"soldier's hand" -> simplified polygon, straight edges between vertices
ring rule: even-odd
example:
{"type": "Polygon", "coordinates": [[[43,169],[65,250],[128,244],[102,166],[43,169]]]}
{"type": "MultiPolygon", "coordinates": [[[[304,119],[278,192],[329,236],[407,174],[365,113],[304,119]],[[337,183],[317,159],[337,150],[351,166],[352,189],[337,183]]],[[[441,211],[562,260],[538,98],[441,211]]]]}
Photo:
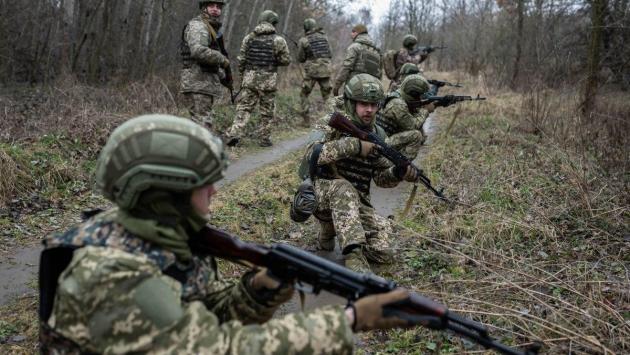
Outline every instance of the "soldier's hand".
{"type": "Polygon", "coordinates": [[[224,57],[223,68],[229,68],[231,64],[229,59],[226,57],[224,57]]]}
{"type": "Polygon", "coordinates": [[[361,147],[360,148],[360,156],[364,158],[366,158],[369,154],[373,152],[375,145],[376,144],[366,141],[364,141],[360,140],[361,147]]]}
{"type": "Polygon", "coordinates": [[[435,104],[432,102],[428,104],[422,107],[430,113],[434,112],[436,108],[435,104]]]}
{"type": "Polygon", "coordinates": [[[418,176],[416,169],[411,165],[408,165],[405,174],[403,177],[404,180],[408,182],[414,182],[417,180],[418,176]]]}
{"type": "Polygon", "coordinates": [[[256,299],[263,302],[268,306],[273,307],[278,306],[286,302],[292,298],[294,291],[293,283],[284,283],[271,276],[266,268],[261,268],[250,280],[250,285],[252,289],[256,294],[256,299]]]}
{"type": "Polygon", "coordinates": [[[410,297],[409,291],[402,289],[398,289],[384,294],[373,295],[361,298],[347,309],[351,312],[346,313],[349,320],[353,326],[353,331],[366,331],[380,329],[388,329],[398,327],[411,326],[410,322],[406,319],[401,318],[394,314],[386,314],[384,307],[393,303],[403,301],[410,297]]]}

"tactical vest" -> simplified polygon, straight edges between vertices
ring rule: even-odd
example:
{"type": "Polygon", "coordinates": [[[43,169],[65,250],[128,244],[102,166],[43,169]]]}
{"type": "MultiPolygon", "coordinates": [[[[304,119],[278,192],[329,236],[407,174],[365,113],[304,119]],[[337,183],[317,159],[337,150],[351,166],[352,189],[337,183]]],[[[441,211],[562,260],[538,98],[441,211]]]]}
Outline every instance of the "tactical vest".
{"type": "Polygon", "coordinates": [[[326,38],[323,34],[319,33],[313,33],[306,36],[309,44],[306,50],[306,59],[309,60],[324,58],[330,59],[332,56],[329,44],[326,38]]]}
{"type": "MultiPolygon", "coordinates": [[[[370,194],[370,187],[374,174],[373,158],[363,158],[359,156],[337,160],[335,163],[336,173],[351,183],[354,188],[366,196],[370,194]]],[[[379,137],[385,139],[385,133],[379,126],[375,126],[374,129],[379,137]]],[[[332,176],[328,176],[330,169],[322,169],[323,178],[332,178],[332,176]]],[[[350,136],[342,133],[341,137],[350,137],[350,136]]]]}
{"type": "Polygon", "coordinates": [[[380,51],[378,48],[370,46],[363,44],[364,47],[361,50],[358,58],[355,65],[354,70],[351,76],[358,74],[365,73],[369,74],[377,78],[381,78],[381,56],[380,51]]]}
{"type": "MultiPolygon", "coordinates": [[[[180,55],[182,59],[182,64],[184,69],[190,69],[193,65],[197,63],[192,57],[191,49],[185,38],[185,33],[189,25],[186,25],[182,31],[180,46],[180,55]]],[[[216,50],[221,52],[225,55],[220,47],[218,42],[221,37],[222,39],[222,34],[220,31],[217,35],[217,40],[212,40],[212,38],[209,34],[209,37],[211,42],[208,47],[213,50],[216,50]]],[[[217,73],[219,69],[219,66],[212,66],[202,63],[198,64],[203,72],[217,73]]]]}
{"type": "Polygon", "coordinates": [[[257,35],[249,40],[248,47],[245,57],[245,68],[251,70],[259,70],[274,71],[277,69],[277,65],[274,53],[274,42],[275,34],[268,34],[264,35],[257,35]]]}
{"type": "MultiPolygon", "coordinates": [[[[77,226],[63,234],[56,235],[49,240],[45,240],[46,249],[41,253],[39,271],[39,283],[40,303],[39,308],[40,330],[40,342],[41,352],[45,354],[68,353],[86,353],[75,343],[59,334],[47,324],[52,313],[59,277],[70,263],[76,250],[86,246],[93,246],[106,247],[110,245],[118,245],[122,250],[135,254],[141,253],[145,255],[155,263],[161,269],[162,273],[178,281],[182,286],[182,298],[184,302],[191,301],[190,297],[200,294],[198,286],[206,284],[211,281],[193,262],[188,268],[173,263],[171,258],[160,248],[138,238],[126,231],[119,235],[119,228],[113,228],[113,221],[92,221],[90,226],[84,226],[80,232],[77,226]],[[119,238],[123,240],[110,243],[110,238],[119,238]],[[89,229],[88,233],[82,232],[89,229]]],[[[83,215],[85,219],[90,218],[101,211],[93,211],[83,215]]],[[[216,261],[212,258],[210,261],[216,271],[216,261]]]]}
{"type": "MultiPolygon", "coordinates": [[[[383,110],[379,110],[379,112],[376,119],[377,125],[381,127],[389,137],[394,134],[399,133],[399,128],[397,123],[384,115],[383,110]]],[[[387,97],[382,105],[383,109],[386,108],[388,103],[397,98],[401,97],[400,92],[395,91],[390,93],[387,97]]]]}

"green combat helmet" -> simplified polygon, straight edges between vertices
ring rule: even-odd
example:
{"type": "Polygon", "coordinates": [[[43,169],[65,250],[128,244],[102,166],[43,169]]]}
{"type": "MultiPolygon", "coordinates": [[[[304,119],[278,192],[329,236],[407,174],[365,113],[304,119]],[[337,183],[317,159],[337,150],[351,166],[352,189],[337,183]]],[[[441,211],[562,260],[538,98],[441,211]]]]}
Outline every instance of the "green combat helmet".
{"type": "Polygon", "coordinates": [[[215,3],[223,5],[224,5],[228,2],[225,0],[199,0],[198,3],[200,9],[201,9],[205,6],[211,3],[215,3]]]}
{"type": "Polygon", "coordinates": [[[430,90],[430,86],[427,80],[422,76],[418,74],[414,74],[409,76],[403,81],[399,90],[403,99],[407,102],[416,101],[421,100],[423,96],[430,90]]]}
{"type": "Polygon", "coordinates": [[[403,45],[405,48],[412,49],[418,42],[417,38],[414,36],[410,34],[408,35],[406,35],[403,39],[403,45]]]}
{"type": "Polygon", "coordinates": [[[304,21],[304,31],[307,32],[308,32],[315,29],[317,25],[316,20],[312,18],[309,18],[304,21]]]}
{"type": "Polygon", "coordinates": [[[265,22],[267,22],[275,26],[279,21],[279,17],[278,14],[270,10],[264,10],[260,15],[258,19],[258,23],[265,22]]]}
{"type": "Polygon", "coordinates": [[[222,142],[203,127],[187,119],[166,115],[146,115],[129,120],[114,130],[99,157],[96,170],[96,187],[107,198],[124,210],[129,210],[135,207],[142,192],[155,188],[169,191],[184,192],[216,182],[223,178],[227,163],[222,142]]]}
{"type": "Polygon", "coordinates": [[[354,76],[348,81],[344,87],[344,98],[347,112],[352,115],[352,120],[361,125],[363,125],[362,121],[356,116],[356,102],[379,103],[384,99],[384,92],[382,84],[380,80],[373,76],[368,74],[362,73],[354,76]]]}
{"type": "Polygon", "coordinates": [[[401,67],[400,71],[400,75],[405,77],[414,74],[418,74],[421,72],[417,65],[412,63],[406,63],[401,67]]]}

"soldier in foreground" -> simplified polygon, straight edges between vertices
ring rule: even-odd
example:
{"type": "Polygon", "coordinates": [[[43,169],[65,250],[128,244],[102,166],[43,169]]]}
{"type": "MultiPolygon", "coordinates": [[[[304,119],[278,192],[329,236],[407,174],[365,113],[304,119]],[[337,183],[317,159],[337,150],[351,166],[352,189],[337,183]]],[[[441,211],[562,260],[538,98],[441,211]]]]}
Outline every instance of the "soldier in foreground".
{"type": "Polygon", "coordinates": [[[382,77],[382,59],[381,50],[375,46],[375,43],[369,35],[365,25],[361,24],[354,26],[351,33],[354,42],[347,49],[345,58],[343,62],[342,67],[336,78],[333,90],[333,93],[336,97],[339,93],[339,90],[349,79],[358,74],[366,73],[379,79],[382,77]]]}
{"type": "Polygon", "coordinates": [[[429,114],[436,109],[433,103],[422,106],[415,105],[430,89],[429,83],[419,74],[407,76],[399,89],[389,94],[384,103],[384,107],[378,116],[377,124],[384,129],[387,135],[386,143],[402,153],[411,160],[415,159],[422,145],[426,139],[422,127],[429,114]]]}
{"type": "Polygon", "coordinates": [[[200,255],[190,248],[189,242],[207,222],[210,201],[216,192],[214,184],[222,178],[227,164],[221,141],[204,128],[190,121],[171,116],[151,115],[129,120],[113,132],[99,158],[96,173],[97,188],[117,206],[113,209],[97,214],[78,226],[45,239],[40,272],[41,353],[150,353],[269,354],[305,353],[314,354],[351,354],[353,345],[352,332],[411,325],[408,321],[393,315],[383,316],[383,306],[408,298],[409,292],[402,290],[361,298],[351,306],[326,306],[307,312],[290,314],[278,319],[270,319],[279,305],[292,297],[293,285],[280,283],[264,269],[250,271],[234,282],[223,280],[218,276],[216,259],[200,255]]]}
{"type": "Polygon", "coordinates": [[[231,89],[233,84],[229,68],[230,64],[223,43],[223,37],[220,31],[221,25],[221,15],[225,0],[214,0],[210,1],[200,0],[198,2],[201,13],[187,24],[182,34],[181,53],[183,64],[183,68],[181,72],[180,89],[184,103],[194,121],[212,129],[212,110],[214,101],[223,93],[222,85],[231,89]]]}
{"type": "Polygon", "coordinates": [[[327,36],[321,27],[318,27],[314,19],[308,18],[304,23],[305,36],[298,41],[298,62],[303,63],[304,75],[302,89],[300,95],[300,110],[306,126],[310,126],[310,119],[309,115],[310,107],[308,97],[314,88],[315,84],[319,84],[322,97],[325,103],[328,99],[332,90],[330,81],[331,73],[331,62],[332,54],[327,36]]]}
{"type": "Polygon", "coordinates": [[[242,94],[236,110],[236,116],[232,125],[226,133],[226,141],[229,146],[237,145],[245,134],[244,129],[249,122],[253,111],[258,103],[260,108],[260,120],[258,131],[254,134],[258,137],[259,145],[264,147],[273,145],[270,139],[270,127],[273,122],[275,107],[275,97],[277,89],[278,66],[288,66],[290,62],[290,53],[285,39],[276,33],[275,25],[280,21],[278,16],[274,11],[266,10],[260,14],[257,27],[244,38],[242,44],[238,58],[239,68],[242,79],[242,94]]]}
{"type": "MultiPolygon", "coordinates": [[[[321,142],[316,142],[308,148],[304,164],[317,166],[316,176],[311,176],[317,202],[317,209],[313,215],[321,222],[318,243],[319,250],[334,250],[336,236],[347,267],[360,272],[370,271],[368,261],[374,263],[389,263],[392,258],[389,240],[388,226],[379,223],[370,201],[370,185],[373,179],[379,187],[396,187],[402,180],[415,181],[417,177],[414,169],[408,166],[404,171],[395,167],[386,159],[375,152],[373,143],[346,136],[337,130],[328,127],[324,138],[321,142]]],[[[383,90],[381,82],[376,78],[368,74],[358,74],[348,81],[344,88],[344,107],[340,112],[361,129],[376,133],[384,138],[385,134],[375,123],[375,117],[378,110],[378,103],[383,99],[383,90]]]]}

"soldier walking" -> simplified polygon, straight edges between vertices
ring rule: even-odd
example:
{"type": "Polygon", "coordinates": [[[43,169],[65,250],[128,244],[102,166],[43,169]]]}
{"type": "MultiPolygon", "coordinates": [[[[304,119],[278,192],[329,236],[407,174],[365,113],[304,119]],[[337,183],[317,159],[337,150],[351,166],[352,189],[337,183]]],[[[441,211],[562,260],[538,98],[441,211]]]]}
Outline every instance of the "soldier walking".
{"type": "Polygon", "coordinates": [[[308,97],[316,84],[319,84],[320,89],[323,100],[326,102],[330,95],[332,88],[330,81],[331,74],[331,64],[332,52],[326,35],[322,28],[317,26],[315,19],[310,18],[304,21],[304,26],[305,36],[298,41],[298,62],[303,63],[304,75],[302,89],[300,95],[300,110],[306,127],[310,125],[310,119],[309,115],[310,107],[308,97]]]}
{"type": "Polygon", "coordinates": [[[180,87],[183,103],[194,121],[204,125],[209,129],[213,128],[212,108],[216,98],[223,94],[222,85],[231,89],[233,84],[230,69],[229,71],[230,62],[223,44],[223,37],[220,31],[222,9],[226,0],[201,0],[197,2],[202,13],[191,20],[184,29],[182,34],[181,53],[183,64],[180,81],[180,87]]]}
{"type": "Polygon", "coordinates": [[[377,78],[381,80],[383,66],[381,50],[375,46],[373,39],[369,35],[365,25],[360,24],[353,27],[351,34],[353,42],[347,49],[345,58],[343,62],[342,67],[336,78],[333,90],[333,95],[338,96],[339,90],[349,79],[358,74],[365,73],[377,78]]]}
{"type": "Polygon", "coordinates": [[[235,120],[226,133],[226,141],[229,146],[236,146],[245,134],[244,129],[249,122],[253,111],[258,103],[260,110],[260,121],[256,135],[259,141],[259,145],[264,147],[273,145],[270,138],[270,129],[274,116],[278,74],[277,72],[278,66],[288,66],[290,62],[290,53],[285,39],[276,33],[275,25],[279,22],[279,17],[274,11],[266,10],[261,13],[258,23],[253,32],[249,33],[243,40],[238,59],[239,70],[242,78],[242,95],[237,107],[235,120]]]}

